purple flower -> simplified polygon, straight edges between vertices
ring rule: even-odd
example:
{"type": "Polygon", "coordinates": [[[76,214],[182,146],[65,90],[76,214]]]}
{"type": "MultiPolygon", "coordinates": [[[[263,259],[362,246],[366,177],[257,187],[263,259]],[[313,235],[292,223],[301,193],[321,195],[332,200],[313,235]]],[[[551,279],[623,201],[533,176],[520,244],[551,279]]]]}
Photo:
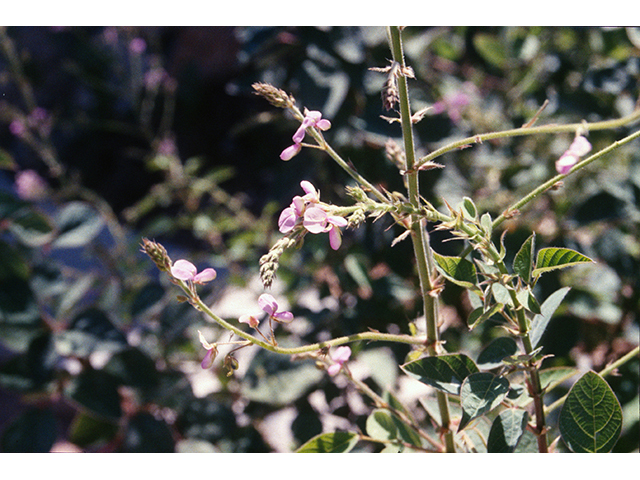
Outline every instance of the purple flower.
{"type": "Polygon", "coordinates": [[[561,157],[556,161],[555,166],[558,173],[563,175],[568,173],[578,162],[582,156],[587,154],[591,149],[592,147],[586,138],[581,135],[577,135],[567,151],[565,151],[561,157]]]}
{"type": "Polygon", "coordinates": [[[207,268],[198,274],[196,267],[189,261],[182,259],[175,262],[172,266],[170,271],[172,276],[177,279],[187,281],[191,281],[198,284],[203,284],[215,279],[218,273],[212,268],[207,268]]]}
{"type": "Polygon", "coordinates": [[[278,311],[278,305],[274,297],[269,294],[261,294],[258,300],[258,303],[261,309],[267,313],[269,317],[278,322],[287,323],[293,320],[293,314],[288,311],[278,311]]]}
{"type": "Polygon", "coordinates": [[[201,367],[204,369],[210,368],[213,364],[218,352],[216,344],[209,344],[204,337],[204,336],[199,330],[198,332],[200,341],[202,345],[207,351],[201,363],[201,367]]]}
{"type": "Polygon", "coordinates": [[[350,347],[346,346],[341,346],[336,348],[336,349],[331,356],[332,359],[335,363],[328,367],[327,372],[330,376],[336,375],[341,369],[344,363],[349,359],[351,355],[351,351],[350,347]]]}

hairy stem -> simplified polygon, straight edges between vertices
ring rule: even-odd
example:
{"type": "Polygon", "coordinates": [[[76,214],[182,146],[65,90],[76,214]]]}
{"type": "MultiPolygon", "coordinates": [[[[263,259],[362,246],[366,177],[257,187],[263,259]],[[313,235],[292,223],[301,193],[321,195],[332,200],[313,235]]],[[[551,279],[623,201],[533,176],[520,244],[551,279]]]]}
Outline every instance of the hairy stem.
{"type": "MultiPolygon", "coordinates": [[[[411,215],[411,222],[412,239],[419,278],[426,324],[427,344],[427,350],[430,356],[437,356],[439,339],[438,324],[438,306],[437,297],[433,295],[434,287],[432,279],[432,275],[435,270],[433,256],[426,227],[426,222],[417,215],[411,215]]],[[[414,208],[419,209],[420,205],[419,180],[417,172],[410,106],[407,83],[405,74],[400,74],[397,79],[399,97],[401,121],[406,163],[405,168],[409,199],[414,208]]],[[[453,434],[450,428],[450,417],[448,401],[445,393],[438,391],[437,397],[442,423],[442,428],[447,452],[455,452],[453,434]]],[[[389,36],[393,59],[401,67],[400,72],[406,67],[404,57],[400,29],[399,27],[389,27],[389,36]]]]}

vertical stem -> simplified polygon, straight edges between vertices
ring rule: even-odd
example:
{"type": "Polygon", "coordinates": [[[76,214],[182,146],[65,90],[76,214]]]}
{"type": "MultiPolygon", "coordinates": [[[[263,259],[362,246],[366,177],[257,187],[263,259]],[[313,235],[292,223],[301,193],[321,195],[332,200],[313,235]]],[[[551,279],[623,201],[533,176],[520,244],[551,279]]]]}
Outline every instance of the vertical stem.
{"type": "MultiPolygon", "coordinates": [[[[433,290],[432,274],[434,270],[434,262],[425,221],[420,219],[418,215],[411,215],[411,235],[419,278],[426,325],[426,335],[427,351],[429,355],[434,356],[438,354],[438,305],[437,298],[432,294],[433,290]]],[[[405,67],[405,63],[399,27],[389,27],[389,36],[393,59],[401,68],[397,80],[399,96],[400,112],[406,163],[405,167],[409,198],[412,205],[417,211],[420,206],[419,181],[418,173],[414,168],[416,162],[409,97],[406,77],[402,72],[405,67]]],[[[453,434],[450,428],[450,418],[448,400],[445,393],[437,391],[437,399],[441,417],[442,427],[447,452],[455,452],[453,434]]]]}

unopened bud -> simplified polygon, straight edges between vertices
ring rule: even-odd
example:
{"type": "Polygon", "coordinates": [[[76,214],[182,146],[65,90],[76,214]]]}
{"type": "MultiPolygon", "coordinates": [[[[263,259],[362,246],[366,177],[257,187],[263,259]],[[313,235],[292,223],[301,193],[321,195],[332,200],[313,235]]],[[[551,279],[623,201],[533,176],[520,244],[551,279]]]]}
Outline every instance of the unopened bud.
{"type": "Polygon", "coordinates": [[[274,106],[281,108],[289,108],[293,107],[295,103],[295,99],[284,91],[266,83],[258,82],[252,85],[253,88],[256,94],[262,96],[274,106]]]}

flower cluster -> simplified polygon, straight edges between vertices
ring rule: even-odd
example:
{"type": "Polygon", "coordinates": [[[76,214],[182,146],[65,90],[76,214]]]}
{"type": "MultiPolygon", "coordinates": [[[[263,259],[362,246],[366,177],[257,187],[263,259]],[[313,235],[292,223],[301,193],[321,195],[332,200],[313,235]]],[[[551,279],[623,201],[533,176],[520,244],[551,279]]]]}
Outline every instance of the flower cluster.
{"type": "Polygon", "coordinates": [[[578,134],[570,146],[568,150],[564,152],[562,156],[556,161],[555,165],[556,169],[559,174],[567,174],[573,166],[577,164],[581,157],[585,155],[590,151],[592,147],[588,140],[583,136],[578,134]]]}
{"type": "MultiPolygon", "coordinates": [[[[261,294],[258,300],[258,304],[263,311],[266,312],[270,319],[280,323],[287,323],[293,321],[293,314],[288,311],[279,311],[277,302],[273,296],[269,294],[261,294]]],[[[239,318],[239,322],[248,324],[253,328],[257,327],[259,323],[257,316],[245,314],[239,318]]]]}
{"type": "Polygon", "coordinates": [[[299,153],[302,147],[302,142],[306,134],[306,129],[310,127],[314,127],[326,132],[331,126],[330,121],[322,118],[321,112],[317,111],[306,111],[304,119],[300,126],[294,134],[292,138],[294,144],[288,147],[281,153],[280,158],[285,161],[289,160],[299,153]]]}
{"type": "Polygon", "coordinates": [[[329,233],[330,247],[336,251],[341,245],[341,233],[338,227],[344,227],[348,224],[347,220],[342,217],[334,215],[330,215],[319,202],[319,193],[311,183],[303,180],[300,184],[305,192],[305,196],[295,196],[292,201],[291,205],[283,210],[279,218],[278,224],[280,232],[285,234],[292,231],[302,217],[302,226],[311,233],[329,233]]]}

